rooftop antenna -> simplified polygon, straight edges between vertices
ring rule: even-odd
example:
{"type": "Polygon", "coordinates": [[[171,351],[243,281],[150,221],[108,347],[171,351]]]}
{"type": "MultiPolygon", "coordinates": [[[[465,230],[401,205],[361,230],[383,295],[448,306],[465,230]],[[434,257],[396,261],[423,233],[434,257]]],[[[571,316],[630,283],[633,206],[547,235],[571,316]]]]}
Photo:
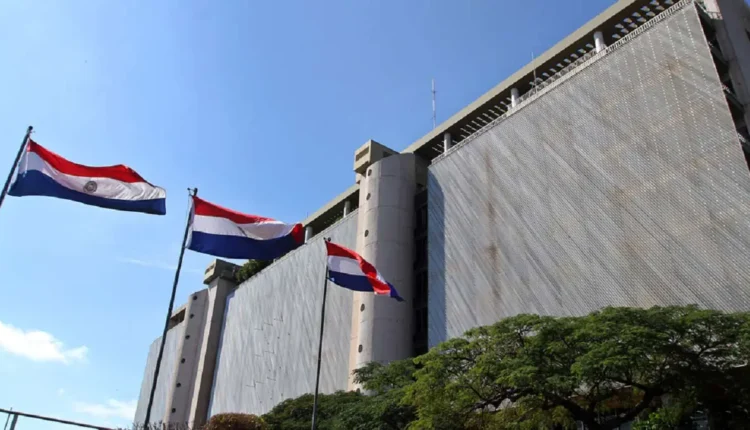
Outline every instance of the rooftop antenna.
{"type": "Polygon", "coordinates": [[[436,95],[435,84],[435,80],[433,77],[432,82],[432,117],[433,129],[436,128],[436,95]]]}

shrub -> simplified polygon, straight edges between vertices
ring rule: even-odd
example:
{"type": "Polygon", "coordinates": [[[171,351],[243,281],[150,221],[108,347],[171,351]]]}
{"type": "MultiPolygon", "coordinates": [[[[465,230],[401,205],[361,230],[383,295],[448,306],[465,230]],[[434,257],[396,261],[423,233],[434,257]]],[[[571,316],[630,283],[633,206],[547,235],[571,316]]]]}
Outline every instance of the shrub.
{"type": "Polygon", "coordinates": [[[259,260],[249,260],[239,268],[235,275],[235,278],[238,283],[241,283],[247,280],[267,267],[274,261],[272,260],[267,261],[259,260]]]}
{"type": "Polygon", "coordinates": [[[230,413],[220,414],[214,415],[204,427],[203,430],[266,430],[269,428],[262,419],[252,414],[230,413]]]}

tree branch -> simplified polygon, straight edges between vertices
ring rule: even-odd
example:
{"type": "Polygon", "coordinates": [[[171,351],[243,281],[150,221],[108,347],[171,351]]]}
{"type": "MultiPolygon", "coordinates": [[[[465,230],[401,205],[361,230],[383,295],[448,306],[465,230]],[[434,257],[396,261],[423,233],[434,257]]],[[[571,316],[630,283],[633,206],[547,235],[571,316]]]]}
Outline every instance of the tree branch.
{"type": "Polygon", "coordinates": [[[623,384],[632,386],[638,388],[643,391],[646,392],[653,389],[654,388],[643,384],[642,384],[626,379],[611,377],[610,379],[615,382],[618,382],[623,384]]]}
{"type": "Polygon", "coordinates": [[[633,408],[628,412],[622,415],[607,421],[601,424],[603,428],[615,429],[623,424],[631,421],[650,405],[654,398],[663,394],[663,390],[658,389],[653,391],[645,392],[643,399],[633,408]]]}
{"type": "Polygon", "coordinates": [[[597,430],[601,427],[595,418],[594,414],[589,412],[573,401],[553,393],[545,392],[541,392],[550,402],[558,406],[561,406],[570,412],[574,419],[581,421],[591,430],[597,430]]]}

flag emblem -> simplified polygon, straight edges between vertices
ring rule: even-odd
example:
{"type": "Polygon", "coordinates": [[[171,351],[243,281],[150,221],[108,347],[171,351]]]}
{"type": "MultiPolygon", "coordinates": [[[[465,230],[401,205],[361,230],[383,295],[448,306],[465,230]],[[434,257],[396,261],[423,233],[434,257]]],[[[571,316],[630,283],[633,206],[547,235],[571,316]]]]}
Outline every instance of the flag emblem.
{"type": "Polygon", "coordinates": [[[97,189],[97,185],[96,182],[92,181],[88,181],[84,186],[84,190],[89,193],[95,193],[97,189]]]}

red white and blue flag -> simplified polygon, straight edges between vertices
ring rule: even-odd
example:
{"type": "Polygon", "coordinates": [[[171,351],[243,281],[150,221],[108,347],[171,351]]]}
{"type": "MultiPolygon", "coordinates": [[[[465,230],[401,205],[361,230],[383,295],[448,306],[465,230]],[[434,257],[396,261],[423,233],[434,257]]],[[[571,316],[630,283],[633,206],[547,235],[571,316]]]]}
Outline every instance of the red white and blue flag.
{"type": "Polygon", "coordinates": [[[327,253],[328,257],[328,276],[331,281],[340,286],[354,291],[365,292],[373,292],[377,295],[382,295],[392,297],[399,301],[403,301],[396,290],[393,285],[386,281],[378,272],[373,265],[368,262],[357,253],[340,245],[330,242],[326,242],[327,253]]]}
{"type": "Polygon", "coordinates": [[[198,252],[226,258],[241,259],[271,260],[282,256],[297,247],[304,242],[304,232],[301,224],[288,224],[268,218],[240,213],[211,203],[194,196],[190,240],[187,248],[198,252]]]}
{"type": "Polygon", "coordinates": [[[166,190],[149,183],[136,172],[127,166],[121,165],[94,167],[74,163],[50,151],[29,139],[26,153],[20,161],[18,176],[8,194],[14,196],[46,196],[75,201],[85,204],[111,209],[161,215],[166,214],[166,190]]]}

